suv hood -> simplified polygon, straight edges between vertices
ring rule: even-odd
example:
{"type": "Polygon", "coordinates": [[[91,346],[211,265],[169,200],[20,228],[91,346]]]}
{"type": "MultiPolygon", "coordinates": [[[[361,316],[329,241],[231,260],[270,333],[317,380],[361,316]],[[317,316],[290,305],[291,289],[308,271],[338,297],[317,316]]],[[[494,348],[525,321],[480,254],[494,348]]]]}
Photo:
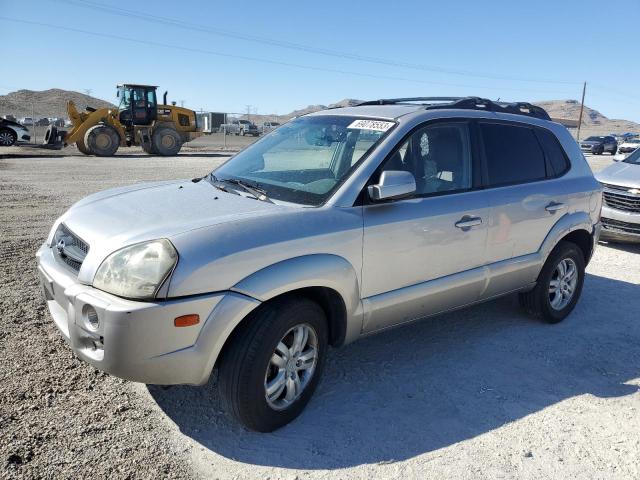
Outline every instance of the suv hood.
{"type": "Polygon", "coordinates": [[[77,203],[59,219],[54,228],[62,221],[73,233],[89,244],[90,250],[88,257],[96,258],[94,254],[102,259],[114,251],[131,244],[161,238],[168,238],[187,231],[223,223],[237,221],[248,216],[258,216],[275,214],[294,207],[273,204],[234,194],[224,192],[214,187],[205,179],[196,183],[189,180],[140,184],[128,187],[108,190],[89,196],[77,203]]]}
{"type": "Polygon", "coordinates": [[[629,163],[619,162],[609,166],[595,174],[596,179],[602,183],[632,188],[640,188],[640,165],[636,165],[629,163]]]}

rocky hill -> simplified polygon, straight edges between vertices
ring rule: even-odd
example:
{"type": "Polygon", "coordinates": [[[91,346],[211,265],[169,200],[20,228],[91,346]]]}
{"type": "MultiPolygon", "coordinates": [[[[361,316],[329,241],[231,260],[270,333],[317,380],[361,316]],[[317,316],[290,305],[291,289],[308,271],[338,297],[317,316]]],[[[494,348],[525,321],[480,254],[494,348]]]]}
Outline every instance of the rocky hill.
{"type": "MultiPolygon", "coordinates": [[[[610,119],[596,110],[592,109],[585,105],[583,115],[581,130],[581,139],[588,135],[599,135],[613,133],[622,133],[629,132],[640,133],[640,124],[632,121],[619,119],[610,119]]],[[[577,100],[555,100],[551,101],[541,101],[535,103],[547,111],[551,117],[567,119],[578,120],[580,111],[580,102],[577,100]]]]}
{"type": "MultiPolygon", "coordinates": [[[[66,104],[67,100],[73,100],[79,108],[83,108],[87,105],[96,108],[108,107],[113,109],[114,105],[106,101],[77,92],[59,89],[52,89],[43,91],[20,90],[0,97],[0,115],[11,114],[17,117],[32,116],[32,104],[37,118],[46,117],[66,117],[66,104]]],[[[640,124],[631,121],[618,119],[611,119],[585,105],[581,130],[581,138],[587,135],[595,135],[613,133],[636,132],[640,133],[640,124]]],[[[265,121],[277,120],[283,122],[298,116],[334,107],[357,105],[361,101],[347,98],[335,103],[327,105],[310,105],[304,108],[293,111],[285,115],[251,115],[250,119],[258,125],[265,121]]],[[[546,109],[552,118],[558,118],[575,120],[579,119],[580,103],[576,100],[552,100],[536,102],[536,104],[546,109]]]]}
{"type": "Polygon", "coordinates": [[[0,96],[0,116],[7,114],[11,114],[18,118],[28,116],[30,117],[34,115],[38,118],[47,117],[67,117],[66,108],[66,102],[71,99],[79,109],[84,109],[85,106],[90,106],[94,108],[113,108],[114,105],[106,101],[87,95],[78,92],[59,89],[51,89],[42,91],[20,90],[4,95],[0,96]]]}

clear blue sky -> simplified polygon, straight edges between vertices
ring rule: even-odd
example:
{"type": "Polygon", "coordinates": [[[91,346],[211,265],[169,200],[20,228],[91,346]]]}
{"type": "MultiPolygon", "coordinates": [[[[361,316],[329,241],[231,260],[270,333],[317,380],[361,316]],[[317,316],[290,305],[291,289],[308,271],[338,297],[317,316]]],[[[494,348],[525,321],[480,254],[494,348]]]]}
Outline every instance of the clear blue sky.
{"type": "Polygon", "coordinates": [[[611,117],[640,121],[640,0],[584,1],[539,0],[533,1],[329,1],[174,1],[162,0],[139,2],[92,0],[1,0],[0,16],[156,43],[137,43],[119,38],[107,38],[30,23],[18,23],[0,18],[0,33],[5,58],[0,83],[0,94],[20,88],[41,90],[55,87],[82,91],[89,88],[95,96],[115,101],[115,84],[123,82],[156,84],[174,100],[184,100],[187,107],[219,111],[245,111],[248,103],[260,113],[284,113],[310,104],[334,102],[344,98],[373,99],[381,97],[475,95],[512,100],[579,99],[583,80],[588,82],[586,104],[611,117]],[[156,19],[152,22],[131,15],[131,11],[156,19]],[[382,62],[364,62],[361,57],[374,58],[382,62]],[[339,55],[322,55],[317,51],[331,51],[339,55]],[[127,15],[112,14],[100,5],[127,15]],[[295,44],[297,48],[283,48],[283,44],[295,44]]]}

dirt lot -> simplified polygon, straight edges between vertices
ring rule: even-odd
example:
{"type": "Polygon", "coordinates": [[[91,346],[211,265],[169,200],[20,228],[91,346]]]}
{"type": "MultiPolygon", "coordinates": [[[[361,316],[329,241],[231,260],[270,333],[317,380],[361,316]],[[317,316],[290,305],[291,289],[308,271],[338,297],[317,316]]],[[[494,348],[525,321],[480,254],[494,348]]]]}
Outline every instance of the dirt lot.
{"type": "MultiPolygon", "coordinates": [[[[640,478],[640,247],[601,244],[589,266],[583,296],[571,318],[557,326],[544,325],[523,315],[512,297],[388,332],[330,353],[324,379],[305,413],[296,422],[273,434],[252,434],[235,425],[221,410],[214,379],[209,386],[164,389],[126,382],[104,374],[75,359],[50,320],[37,283],[34,255],[55,218],[79,198],[99,189],[142,181],[190,177],[205,173],[226,158],[217,153],[188,152],[176,158],[152,158],[131,149],[113,160],[41,153],[37,158],[18,149],[6,153],[21,154],[0,160],[0,387],[0,477],[99,477],[284,478],[640,478]]],[[[610,162],[609,156],[590,158],[594,170],[610,162]]]]}

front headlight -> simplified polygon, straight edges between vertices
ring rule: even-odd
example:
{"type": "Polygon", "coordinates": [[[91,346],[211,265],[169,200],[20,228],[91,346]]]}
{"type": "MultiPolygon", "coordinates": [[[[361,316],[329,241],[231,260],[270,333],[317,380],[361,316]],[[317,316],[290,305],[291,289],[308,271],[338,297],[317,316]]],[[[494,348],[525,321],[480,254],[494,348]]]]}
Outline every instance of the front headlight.
{"type": "Polygon", "coordinates": [[[171,243],[165,239],[161,239],[129,246],[115,252],[105,259],[98,269],[93,281],[93,287],[122,297],[140,299],[150,299],[154,298],[159,288],[176,265],[178,258],[177,252],[171,243]]]}

